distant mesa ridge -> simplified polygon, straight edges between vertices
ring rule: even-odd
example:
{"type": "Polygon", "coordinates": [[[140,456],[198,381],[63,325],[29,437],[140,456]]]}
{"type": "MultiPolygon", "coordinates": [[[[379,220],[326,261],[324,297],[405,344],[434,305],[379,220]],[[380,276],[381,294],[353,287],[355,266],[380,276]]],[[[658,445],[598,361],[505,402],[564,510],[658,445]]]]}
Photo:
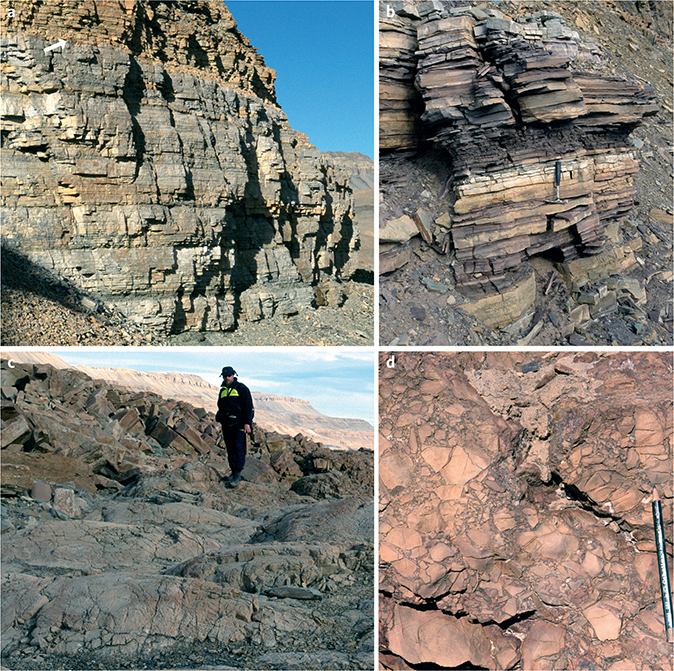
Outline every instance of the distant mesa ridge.
{"type": "Polygon", "coordinates": [[[306,400],[270,394],[264,394],[256,393],[255,396],[258,401],[263,401],[276,402],[280,401],[288,403],[301,404],[309,406],[310,402],[306,400]]]}

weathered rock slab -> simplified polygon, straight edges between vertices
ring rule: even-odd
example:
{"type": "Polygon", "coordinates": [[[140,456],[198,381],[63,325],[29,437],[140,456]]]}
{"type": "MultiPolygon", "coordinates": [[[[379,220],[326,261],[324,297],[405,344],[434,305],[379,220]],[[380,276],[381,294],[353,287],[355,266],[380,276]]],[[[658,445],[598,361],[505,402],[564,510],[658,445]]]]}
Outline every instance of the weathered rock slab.
{"type": "Polygon", "coordinates": [[[33,617],[35,624],[29,635],[30,641],[44,653],[70,655],[83,653],[94,654],[101,660],[108,658],[134,659],[140,652],[161,650],[196,640],[224,643],[242,640],[254,627],[250,622],[257,608],[254,596],[240,594],[234,597],[230,590],[209,582],[168,576],[144,575],[132,572],[112,572],[101,575],[85,576],[75,580],[69,578],[39,579],[28,576],[5,575],[3,582],[3,650],[11,649],[16,644],[22,624],[17,623],[33,617]],[[63,633],[55,637],[54,630],[63,633]]]}

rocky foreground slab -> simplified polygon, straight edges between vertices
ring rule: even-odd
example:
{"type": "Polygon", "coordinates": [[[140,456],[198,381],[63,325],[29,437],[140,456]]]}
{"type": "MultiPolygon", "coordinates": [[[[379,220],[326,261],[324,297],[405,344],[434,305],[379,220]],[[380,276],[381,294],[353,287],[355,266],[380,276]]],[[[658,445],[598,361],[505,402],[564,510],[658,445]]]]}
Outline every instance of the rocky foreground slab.
{"type": "Polygon", "coordinates": [[[153,393],[122,390],[73,370],[59,370],[43,364],[17,364],[11,369],[2,361],[2,664],[6,669],[217,668],[266,669],[371,668],[373,663],[373,452],[334,452],[297,434],[294,438],[254,429],[243,481],[237,490],[227,489],[222,479],[229,471],[220,453],[223,447],[212,413],[153,393]]]}

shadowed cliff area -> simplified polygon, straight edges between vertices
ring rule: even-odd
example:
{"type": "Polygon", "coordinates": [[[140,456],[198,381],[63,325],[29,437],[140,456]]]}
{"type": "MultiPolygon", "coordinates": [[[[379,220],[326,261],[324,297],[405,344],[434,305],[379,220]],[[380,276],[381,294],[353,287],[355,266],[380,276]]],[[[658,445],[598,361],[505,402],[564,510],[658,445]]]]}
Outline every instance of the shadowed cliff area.
{"type": "Polygon", "coordinates": [[[2,288],[1,299],[2,328],[1,333],[2,345],[43,345],[72,344],[91,345],[100,344],[115,345],[119,344],[138,345],[156,344],[159,340],[150,330],[128,320],[119,310],[111,309],[67,280],[32,262],[19,252],[2,246],[0,259],[2,288]]]}

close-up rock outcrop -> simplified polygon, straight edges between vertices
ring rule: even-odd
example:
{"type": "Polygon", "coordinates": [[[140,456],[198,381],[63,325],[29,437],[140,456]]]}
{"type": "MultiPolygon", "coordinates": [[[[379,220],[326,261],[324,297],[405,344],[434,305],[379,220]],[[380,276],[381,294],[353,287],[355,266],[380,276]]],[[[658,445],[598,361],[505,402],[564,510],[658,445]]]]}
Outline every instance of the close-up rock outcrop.
{"type": "MultiPolygon", "coordinates": [[[[380,70],[382,227],[381,272],[391,273],[409,263],[420,244],[432,259],[427,275],[453,291],[454,305],[492,329],[512,328],[514,336],[529,335],[531,340],[550,321],[550,332],[533,344],[591,344],[580,332],[567,342],[575,327],[616,314],[632,316],[605,344],[671,344],[670,313],[663,297],[671,290],[671,189],[671,155],[665,154],[665,183],[650,184],[657,200],[645,203],[648,214],[642,235],[635,235],[627,221],[638,201],[653,194],[636,191],[635,182],[644,143],[635,133],[643,124],[671,123],[671,5],[654,8],[651,27],[643,26],[642,40],[651,53],[635,56],[656,65],[634,76],[618,70],[595,38],[609,28],[605,13],[634,27],[636,20],[610,2],[566,3],[560,8],[541,3],[506,3],[496,8],[486,4],[438,1],[390,3],[397,13],[380,19],[380,70]],[[557,312],[557,292],[549,293],[556,279],[572,302],[551,319],[534,318],[538,309],[557,312]],[[654,279],[662,300],[655,315],[644,285],[654,279]],[[649,257],[643,247],[651,233],[661,255],[649,257]],[[653,73],[664,86],[658,92],[646,78],[653,73]],[[421,193],[409,193],[413,182],[420,181],[421,193]],[[643,315],[654,327],[636,324],[643,315]],[[646,266],[645,278],[639,277],[640,265],[646,266]],[[416,248],[409,240],[420,235],[416,248]],[[659,28],[652,23],[663,14],[659,28]]],[[[633,54],[641,49],[632,37],[633,54]]]]}
{"type": "Polygon", "coordinates": [[[371,669],[373,662],[373,526],[373,451],[332,451],[298,433],[294,438],[254,427],[241,485],[229,490],[222,479],[229,471],[220,429],[212,413],[179,400],[117,387],[72,369],[58,369],[46,364],[8,364],[2,359],[2,385],[2,668],[7,669],[134,669],[143,668],[314,669],[318,668],[371,669]]]}
{"type": "Polygon", "coordinates": [[[2,17],[2,161],[3,246],[32,264],[44,268],[102,304],[159,333],[231,331],[240,322],[287,316],[320,304],[342,305],[349,280],[358,269],[359,233],[354,220],[349,174],[293,129],[275,100],[274,73],[240,31],[225,4],[215,0],[168,2],[93,0],[77,3],[36,3],[17,0],[2,17]],[[45,50],[62,39],[65,45],[45,50]]]}
{"type": "Polygon", "coordinates": [[[671,352],[499,352],[392,353],[380,355],[379,515],[380,661],[388,669],[446,668],[515,669],[602,669],[606,671],[671,669],[671,647],[666,640],[651,504],[655,487],[663,503],[668,564],[672,569],[672,406],[673,360],[671,352]]]}

